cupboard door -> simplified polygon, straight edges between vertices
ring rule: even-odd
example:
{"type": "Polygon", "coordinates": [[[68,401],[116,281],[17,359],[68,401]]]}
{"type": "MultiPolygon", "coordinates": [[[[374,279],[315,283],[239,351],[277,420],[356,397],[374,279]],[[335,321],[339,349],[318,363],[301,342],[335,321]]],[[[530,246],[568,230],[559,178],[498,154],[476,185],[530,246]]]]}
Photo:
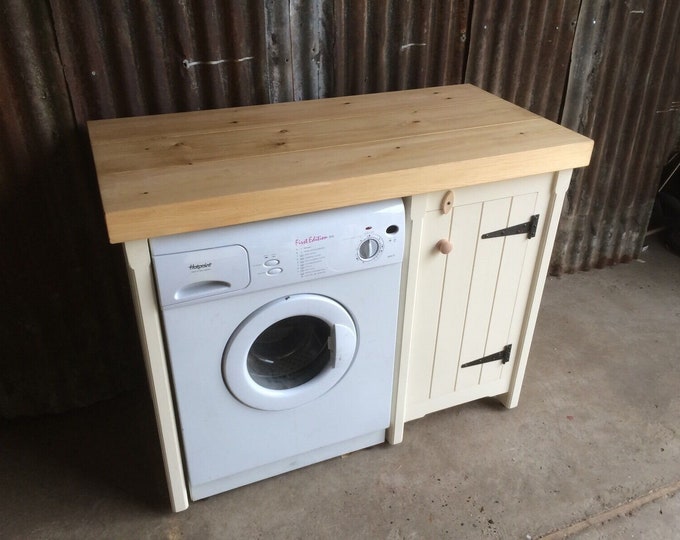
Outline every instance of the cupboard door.
{"type": "Polygon", "coordinates": [[[455,191],[453,210],[444,215],[434,203],[438,197],[429,196],[433,204],[428,202],[421,218],[420,246],[415,285],[416,289],[411,330],[407,387],[407,418],[415,418],[436,410],[482,397],[502,394],[508,391],[515,364],[515,358],[549,201],[552,174],[481,186],[463,188],[455,191]],[[536,236],[530,239],[526,233],[482,239],[483,234],[528,222],[534,214],[539,214],[536,236]],[[479,360],[504,350],[510,344],[508,361],[499,359],[475,364],[479,360]],[[440,239],[448,239],[454,247],[447,256],[435,249],[440,239]]]}

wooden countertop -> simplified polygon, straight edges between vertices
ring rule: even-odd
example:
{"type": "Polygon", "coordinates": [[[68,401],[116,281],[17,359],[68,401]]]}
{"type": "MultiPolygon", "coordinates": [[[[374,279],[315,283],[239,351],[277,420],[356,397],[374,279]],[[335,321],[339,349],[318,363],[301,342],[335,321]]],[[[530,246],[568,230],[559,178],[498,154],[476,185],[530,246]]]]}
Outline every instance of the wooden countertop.
{"type": "Polygon", "coordinates": [[[114,243],[285,216],[571,168],[588,165],[594,141],[469,85],[451,86],[277,104],[87,122],[110,240],[114,243]]]}

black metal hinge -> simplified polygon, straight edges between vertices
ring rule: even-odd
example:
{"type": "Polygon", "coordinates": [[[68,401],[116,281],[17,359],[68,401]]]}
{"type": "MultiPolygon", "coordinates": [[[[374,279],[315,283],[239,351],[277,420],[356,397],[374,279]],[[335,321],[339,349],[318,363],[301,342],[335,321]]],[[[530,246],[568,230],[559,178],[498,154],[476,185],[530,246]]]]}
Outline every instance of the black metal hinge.
{"type": "Polygon", "coordinates": [[[468,362],[462,365],[461,368],[465,368],[490,362],[500,360],[502,364],[509,363],[512,346],[510,343],[503,348],[503,350],[496,353],[491,354],[473,361],[468,362]]]}
{"type": "Polygon", "coordinates": [[[528,239],[533,238],[536,234],[538,222],[540,215],[538,214],[532,216],[528,222],[484,234],[480,237],[483,239],[508,236],[511,235],[522,234],[526,233],[528,239]]]}

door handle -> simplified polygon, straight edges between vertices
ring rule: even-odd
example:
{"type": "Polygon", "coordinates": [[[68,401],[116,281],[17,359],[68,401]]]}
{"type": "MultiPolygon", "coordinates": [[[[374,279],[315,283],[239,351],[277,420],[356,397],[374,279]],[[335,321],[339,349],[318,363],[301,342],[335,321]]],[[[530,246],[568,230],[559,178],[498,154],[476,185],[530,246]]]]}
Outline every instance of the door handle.
{"type": "Polygon", "coordinates": [[[216,280],[210,280],[208,281],[202,281],[193,283],[185,286],[176,291],[174,296],[175,300],[187,300],[195,298],[200,298],[225,292],[231,291],[231,285],[229,282],[216,280]]]}
{"type": "Polygon", "coordinates": [[[351,361],[354,354],[356,339],[354,332],[349,327],[339,324],[332,324],[331,331],[328,340],[328,346],[330,354],[330,363],[332,368],[335,368],[339,363],[351,361]]]}
{"type": "Polygon", "coordinates": [[[453,244],[447,239],[442,239],[437,242],[436,247],[439,252],[445,255],[449,254],[452,250],[453,248],[453,244]]]}

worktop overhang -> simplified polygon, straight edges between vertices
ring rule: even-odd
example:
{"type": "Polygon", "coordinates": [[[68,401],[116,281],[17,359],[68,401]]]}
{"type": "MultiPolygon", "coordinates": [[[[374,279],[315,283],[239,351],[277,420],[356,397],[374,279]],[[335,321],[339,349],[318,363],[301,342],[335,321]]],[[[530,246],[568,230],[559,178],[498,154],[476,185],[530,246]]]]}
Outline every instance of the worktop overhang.
{"type": "Polygon", "coordinates": [[[586,166],[592,153],[593,141],[468,84],[297,102],[87,122],[110,241],[115,243],[312,212],[390,198],[406,196],[586,166]]]}

